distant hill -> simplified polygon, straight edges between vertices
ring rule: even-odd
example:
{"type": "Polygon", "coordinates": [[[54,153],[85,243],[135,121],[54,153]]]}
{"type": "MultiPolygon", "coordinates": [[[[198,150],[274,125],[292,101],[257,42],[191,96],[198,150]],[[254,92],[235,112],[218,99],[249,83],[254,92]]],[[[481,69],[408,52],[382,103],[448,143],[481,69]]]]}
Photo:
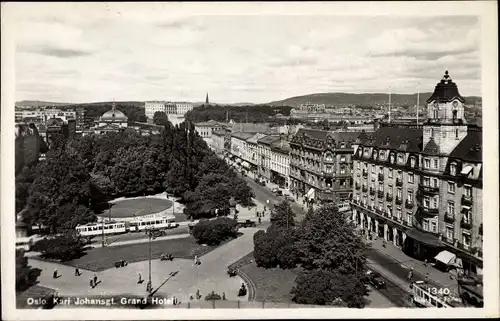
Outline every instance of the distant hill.
{"type": "MultiPolygon", "coordinates": [[[[275,101],[268,104],[276,106],[286,105],[296,107],[302,104],[308,103],[319,104],[324,104],[328,106],[341,105],[373,105],[388,104],[388,93],[366,93],[362,94],[342,93],[317,93],[307,95],[288,98],[282,101],[275,101]]],[[[417,94],[391,94],[391,104],[396,105],[407,105],[411,106],[417,103],[417,94]]],[[[481,97],[473,96],[465,97],[467,104],[473,104],[478,101],[482,101],[481,97]]],[[[425,102],[433,93],[420,93],[420,104],[425,104],[425,102]]]]}
{"type": "Polygon", "coordinates": [[[33,100],[24,100],[15,103],[15,106],[20,107],[29,107],[33,106],[37,107],[44,106],[61,106],[68,105],[71,103],[57,102],[52,102],[33,100]]]}

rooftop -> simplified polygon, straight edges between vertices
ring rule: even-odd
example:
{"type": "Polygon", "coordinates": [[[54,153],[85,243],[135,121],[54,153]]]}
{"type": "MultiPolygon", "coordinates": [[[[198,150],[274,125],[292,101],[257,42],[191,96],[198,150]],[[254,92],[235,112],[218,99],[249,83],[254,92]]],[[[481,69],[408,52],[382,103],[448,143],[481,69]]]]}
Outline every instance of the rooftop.
{"type": "Polygon", "coordinates": [[[279,140],[281,138],[278,136],[265,136],[259,139],[258,138],[258,143],[266,145],[270,145],[274,142],[279,140]]]}
{"type": "Polygon", "coordinates": [[[449,75],[448,71],[446,70],[445,74],[442,79],[435,87],[434,93],[431,96],[427,101],[427,103],[434,101],[438,101],[436,102],[443,103],[450,102],[456,99],[463,103],[465,100],[460,94],[457,87],[456,83],[454,83],[449,75]]]}
{"type": "Polygon", "coordinates": [[[481,129],[476,131],[468,131],[467,135],[457,146],[449,155],[451,158],[455,158],[473,162],[482,162],[482,133],[481,129]]]}
{"type": "Polygon", "coordinates": [[[360,134],[359,139],[359,143],[366,146],[380,147],[381,148],[402,150],[410,152],[418,152],[422,151],[422,142],[423,132],[422,128],[394,127],[382,127],[374,132],[367,133],[365,132],[360,134]]]}

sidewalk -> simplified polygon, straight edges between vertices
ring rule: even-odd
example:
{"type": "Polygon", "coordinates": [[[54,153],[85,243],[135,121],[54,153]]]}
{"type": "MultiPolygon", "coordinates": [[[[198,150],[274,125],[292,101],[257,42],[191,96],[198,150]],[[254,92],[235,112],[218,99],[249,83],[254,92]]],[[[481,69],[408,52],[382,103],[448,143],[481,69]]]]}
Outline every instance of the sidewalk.
{"type": "MultiPolygon", "coordinates": [[[[377,239],[371,242],[371,248],[393,260],[400,268],[405,270],[404,272],[407,276],[410,268],[413,268],[413,281],[425,281],[439,289],[440,288],[448,288],[452,294],[458,296],[458,287],[456,279],[451,273],[446,273],[438,270],[429,263],[425,267],[424,263],[408,256],[400,249],[389,242],[386,242],[386,247],[382,247],[382,239],[377,239]],[[425,280],[426,273],[429,277],[425,280]]],[[[388,276],[397,277],[393,280],[403,281],[403,285],[408,288],[409,283],[405,276],[402,280],[401,280],[400,273],[396,276],[384,266],[380,266],[381,272],[391,274],[388,276]]]]}

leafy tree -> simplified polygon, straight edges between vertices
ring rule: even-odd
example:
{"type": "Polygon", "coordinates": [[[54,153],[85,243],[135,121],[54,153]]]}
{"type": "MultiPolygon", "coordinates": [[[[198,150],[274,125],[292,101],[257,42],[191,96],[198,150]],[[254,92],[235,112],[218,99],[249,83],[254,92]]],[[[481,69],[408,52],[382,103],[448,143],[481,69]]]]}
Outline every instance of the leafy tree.
{"type": "Polygon", "coordinates": [[[292,290],[293,300],[298,303],[304,304],[327,305],[337,305],[339,301],[344,302],[348,307],[363,308],[365,304],[364,295],[368,294],[363,283],[357,278],[352,275],[345,275],[340,271],[315,269],[315,270],[300,272],[296,280],[296,284],[292,290]]]}
{"type": "Polygon", "coordinates": [[[16,290],[23,290],[35,282],[38,275],[36,273],[36,269],[32,269],[28,264],[28,260],[24,253],[24,249],[16,249],[16,290]]]}
{"type": "Polygon", "coordinates": [[[271,220],[272,224],[279,227],[288,228],[293,228],[295,225],[295,219],[296,215],[293,211],[291,207],[289,202],[283,201],[273,208],[271,215],[271,220]]]}
{"type": "Polygon", "coordinates": [[[333,205],[326,205],[315,211],[309,211],[303,221],[298,231],[297,251],[303,267],[308,270],[318,269],[335,270],[345,274],[354,274],[361,269],[365,260],[364,256],[367,249],[367,247],[360,237],[354,234],[353,225],[347,221],[344,215],[338,212],[338,208],[333,205]]]}
{"type": "Polygon", "coordinates": [[[297,252],[295,246],[296,237],[294,229],[287,229],[273,224],[265,231],[258,231],[254,236],[254,255],[257,265],[267,268],[273,268],[279,265],[282,269],[294,268],[298,261],[297,252]]]}
{"type": "Polygon", "coordinates": [[[168,117],[165,112],[157,111],[156,113],[155,111],[153,118],[153,122],[154,124],[163,126],[167,124],[169,122],[168,117]]]}
{"type": "Polygon", "coordinates": [[[237,235],[237,222],[229,218],[224,217],[211,220],[201,220],[194,226],[192,234],[195,238],[201,244],[214,245],[218,245],[223,241],[230,238],[235,238],[237,235]]]}
{"type": "Polygon", "coordinates": [[[34,167],[25,166],[20,173],[16,176],[15,180],[16,190],[16,213],[20,212],[26,206],[29,195],[29,189],[35,178],[34,167]]]}
{"type": "Polygon", "coordinates": [[[268,268],[272,268],[277,267],[278,263],[272,243],[270,243],[265,231],[260,230],[254,234],[254,256],[257,266],[262,267],[268,268]]]}
{"type": "Polygon", "coordinates": [[[33,246],[33,251],[41,252],[43,257],[65,261],[80,257],[84,252],[85,242],[80,237],[76,237],[70,234],[65,234],[50,238],[46,238],[36,242],[33,246]]]}

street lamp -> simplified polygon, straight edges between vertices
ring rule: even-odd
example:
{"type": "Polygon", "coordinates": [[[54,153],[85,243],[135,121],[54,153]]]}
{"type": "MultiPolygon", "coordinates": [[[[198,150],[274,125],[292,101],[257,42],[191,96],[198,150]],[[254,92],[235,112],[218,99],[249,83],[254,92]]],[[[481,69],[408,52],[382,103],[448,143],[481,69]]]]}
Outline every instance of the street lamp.
{"type": "Polygon", "coordinates": [[[152,251],[152,240],[155,239],[156,239],[156,237],[153,233],[157,230],[153,228],[149,228],[151,229],[146,230],[146,234],[148,235],[149,239],[149,272],[148,281],[147,285],[146,290],[150,295],[152,291],[151,269],[152,251]]]}

